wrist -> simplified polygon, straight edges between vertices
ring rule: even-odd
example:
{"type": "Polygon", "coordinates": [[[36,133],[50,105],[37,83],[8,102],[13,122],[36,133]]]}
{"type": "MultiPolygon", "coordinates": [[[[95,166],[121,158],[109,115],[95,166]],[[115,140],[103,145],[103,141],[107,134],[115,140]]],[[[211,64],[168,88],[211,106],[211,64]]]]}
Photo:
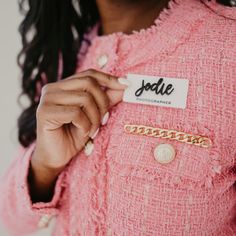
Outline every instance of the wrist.
{"type": "Polygon", "coordinates": [[[58,175],[60,174],[61,170],[53,170],[44,166],[45,165],[40,165],[35,159],[31,159],[29,170],[28,179],[29,188],[31,199],[33,203],[38,202],[50,202],[52,199],[54,192],[54,190],[58,175]]]}
{"type": "Polygon", "coordinates": [[[44,158],[42,157],[46,155],[44,155],[38,154],[37,149],[35,149],[32,155],[31,162],[30,164],[32,169],[35,173],[44,173],[49,176],[53,177],[57,177],[60,173],[65,167],[66,166],[57,167],[50,165],[43,160],[45,160],[48,158],[44,158]],[[40,159],[39,157],[40,155],[40,159]]]}

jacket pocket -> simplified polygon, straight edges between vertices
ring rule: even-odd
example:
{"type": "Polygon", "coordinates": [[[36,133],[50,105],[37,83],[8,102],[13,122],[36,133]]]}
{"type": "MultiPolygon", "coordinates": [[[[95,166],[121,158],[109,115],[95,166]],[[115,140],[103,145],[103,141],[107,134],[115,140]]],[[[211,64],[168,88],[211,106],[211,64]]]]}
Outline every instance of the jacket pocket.
{"type": "Polygon", "coordinates": [[[183,187],[192,188],[201,185],[210,186],[214,175],[220,172],[220,167],[214,147],[214,137],[213,132],[205,127],[205,126],[188,122],[188,125],[182,126],[177,122],[173,125],[167,122],[159,123],[149,117],[145,117],[141,119],[135,119],[128,113],[122,113],[118,119],[114,119],[112,128],[110,131],[110,138],[107,149],[107,156],[110,172],[118,176],[126,178],[138,178],[149,181],[157,179],[166,183],[179,185],[183,187]],[[172,137],[170,132],[177,132],[181,134],[187,134],[189,138],[174,138],[174,133],[172,137]],[[149,135],[157,129],[163,131],[163,135],[149,135]],[[139,127],[140,132],[128,132],[133,128],[139,127]],[[165,132],[169,132],[169,136],[165,138],[165,132]],[[142,130],[142,126],[146,128],[146,132],[142,130]],[[201,144],[196,142],[202,142],[201,144]]]}

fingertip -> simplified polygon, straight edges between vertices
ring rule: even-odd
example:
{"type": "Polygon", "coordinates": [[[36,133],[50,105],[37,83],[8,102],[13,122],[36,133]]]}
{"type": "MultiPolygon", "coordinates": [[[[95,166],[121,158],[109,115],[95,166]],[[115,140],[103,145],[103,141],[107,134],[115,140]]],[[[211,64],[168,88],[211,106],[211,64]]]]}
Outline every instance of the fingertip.
{"type": "Polygon", "coordinates": [[[125,87],[126,89],[129,85],[130,87],[131,82],[130,84],[130,80],[129,82],[126,78],[120,77],[116,80],[120,83],[118,84],[125,85],[125,87]]]}
{"type": "Polygon", "coordinates": [[[98,128],[94,133],[89,135],[91,139],[94,139],[97,135],[100,129],[98,128]]]}
{"type": "Polygon", "coordinates": [[[109,116],[110,115],[108,110],[103,117],[101,121],[102,125],[104,125],[108,122],[109,116]]]}

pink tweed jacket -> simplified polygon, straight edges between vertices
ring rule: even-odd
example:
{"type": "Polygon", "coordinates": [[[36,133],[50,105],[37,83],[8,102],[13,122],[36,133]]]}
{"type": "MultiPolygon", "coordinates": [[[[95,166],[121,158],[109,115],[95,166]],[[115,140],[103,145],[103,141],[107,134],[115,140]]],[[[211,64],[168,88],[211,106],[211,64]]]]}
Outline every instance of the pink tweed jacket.
{"type": "Polygon", "coordinates": [[[51,218],[56,217],[56,222],[53,232],[53,236],[102,235],[126,236],[137,235],[177,236],[181,235],[202,236],[231,236],[236,235],[236,162],[235,147],[236,133],[235,104],[236,52],[236,8],[225,7],[213,1],[185,0],[170,0],[169,9],[163,11],[151,27],[128,35],[119,32],[104,36],[97,35],[97,25],[86,35],[91,44],[84,42],[79,55],[80,60],[78,71],[92,68],[123,77],[130,73],[178,78],[186,78],[189,82],[189,90],[187,98],[187,107],[183,109],[121,102],[111,108],[108,123],[102,127],[94,140],[94,150],[89,157],[82,150],[58,177],[52,201],[47,203],[39,202],[32,205],[28,191],[27,180],[29,162],[36,143],[27,148],[19,147],[15,160],[1,180],[0,214],[3,222],[9,229],[12,235],[25,235],[49,224],[51,218]],[[141,125],[163,129],[167,132],[174,130],[188,134],[204,136],[212,141],[212,146],[204,147],[172,138],[174,137],[139,135],[126,132],[124,128],[126,124],[141,125]],[[154,149],[162,144],[167,144],[176,155],[170,163],[161,163],[156,159],[154,149]]]}

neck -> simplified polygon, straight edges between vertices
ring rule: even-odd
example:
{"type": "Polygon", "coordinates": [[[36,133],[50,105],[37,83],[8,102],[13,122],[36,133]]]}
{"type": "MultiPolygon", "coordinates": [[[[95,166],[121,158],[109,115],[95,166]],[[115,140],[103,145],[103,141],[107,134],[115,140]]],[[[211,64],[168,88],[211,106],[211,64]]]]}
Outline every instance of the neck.
{"type": "Polygon", "coordinates": [[[154,0],[96,0],[100,17],[101,25],[101,34],[104,35],[113,33],[118,32],[122,32],[128,34],[132,33],[133,30],[140,30],[148,27],[152,25],[159,14],[168,4],[169,0],[158,0],[160,1],[154,0]]]}

